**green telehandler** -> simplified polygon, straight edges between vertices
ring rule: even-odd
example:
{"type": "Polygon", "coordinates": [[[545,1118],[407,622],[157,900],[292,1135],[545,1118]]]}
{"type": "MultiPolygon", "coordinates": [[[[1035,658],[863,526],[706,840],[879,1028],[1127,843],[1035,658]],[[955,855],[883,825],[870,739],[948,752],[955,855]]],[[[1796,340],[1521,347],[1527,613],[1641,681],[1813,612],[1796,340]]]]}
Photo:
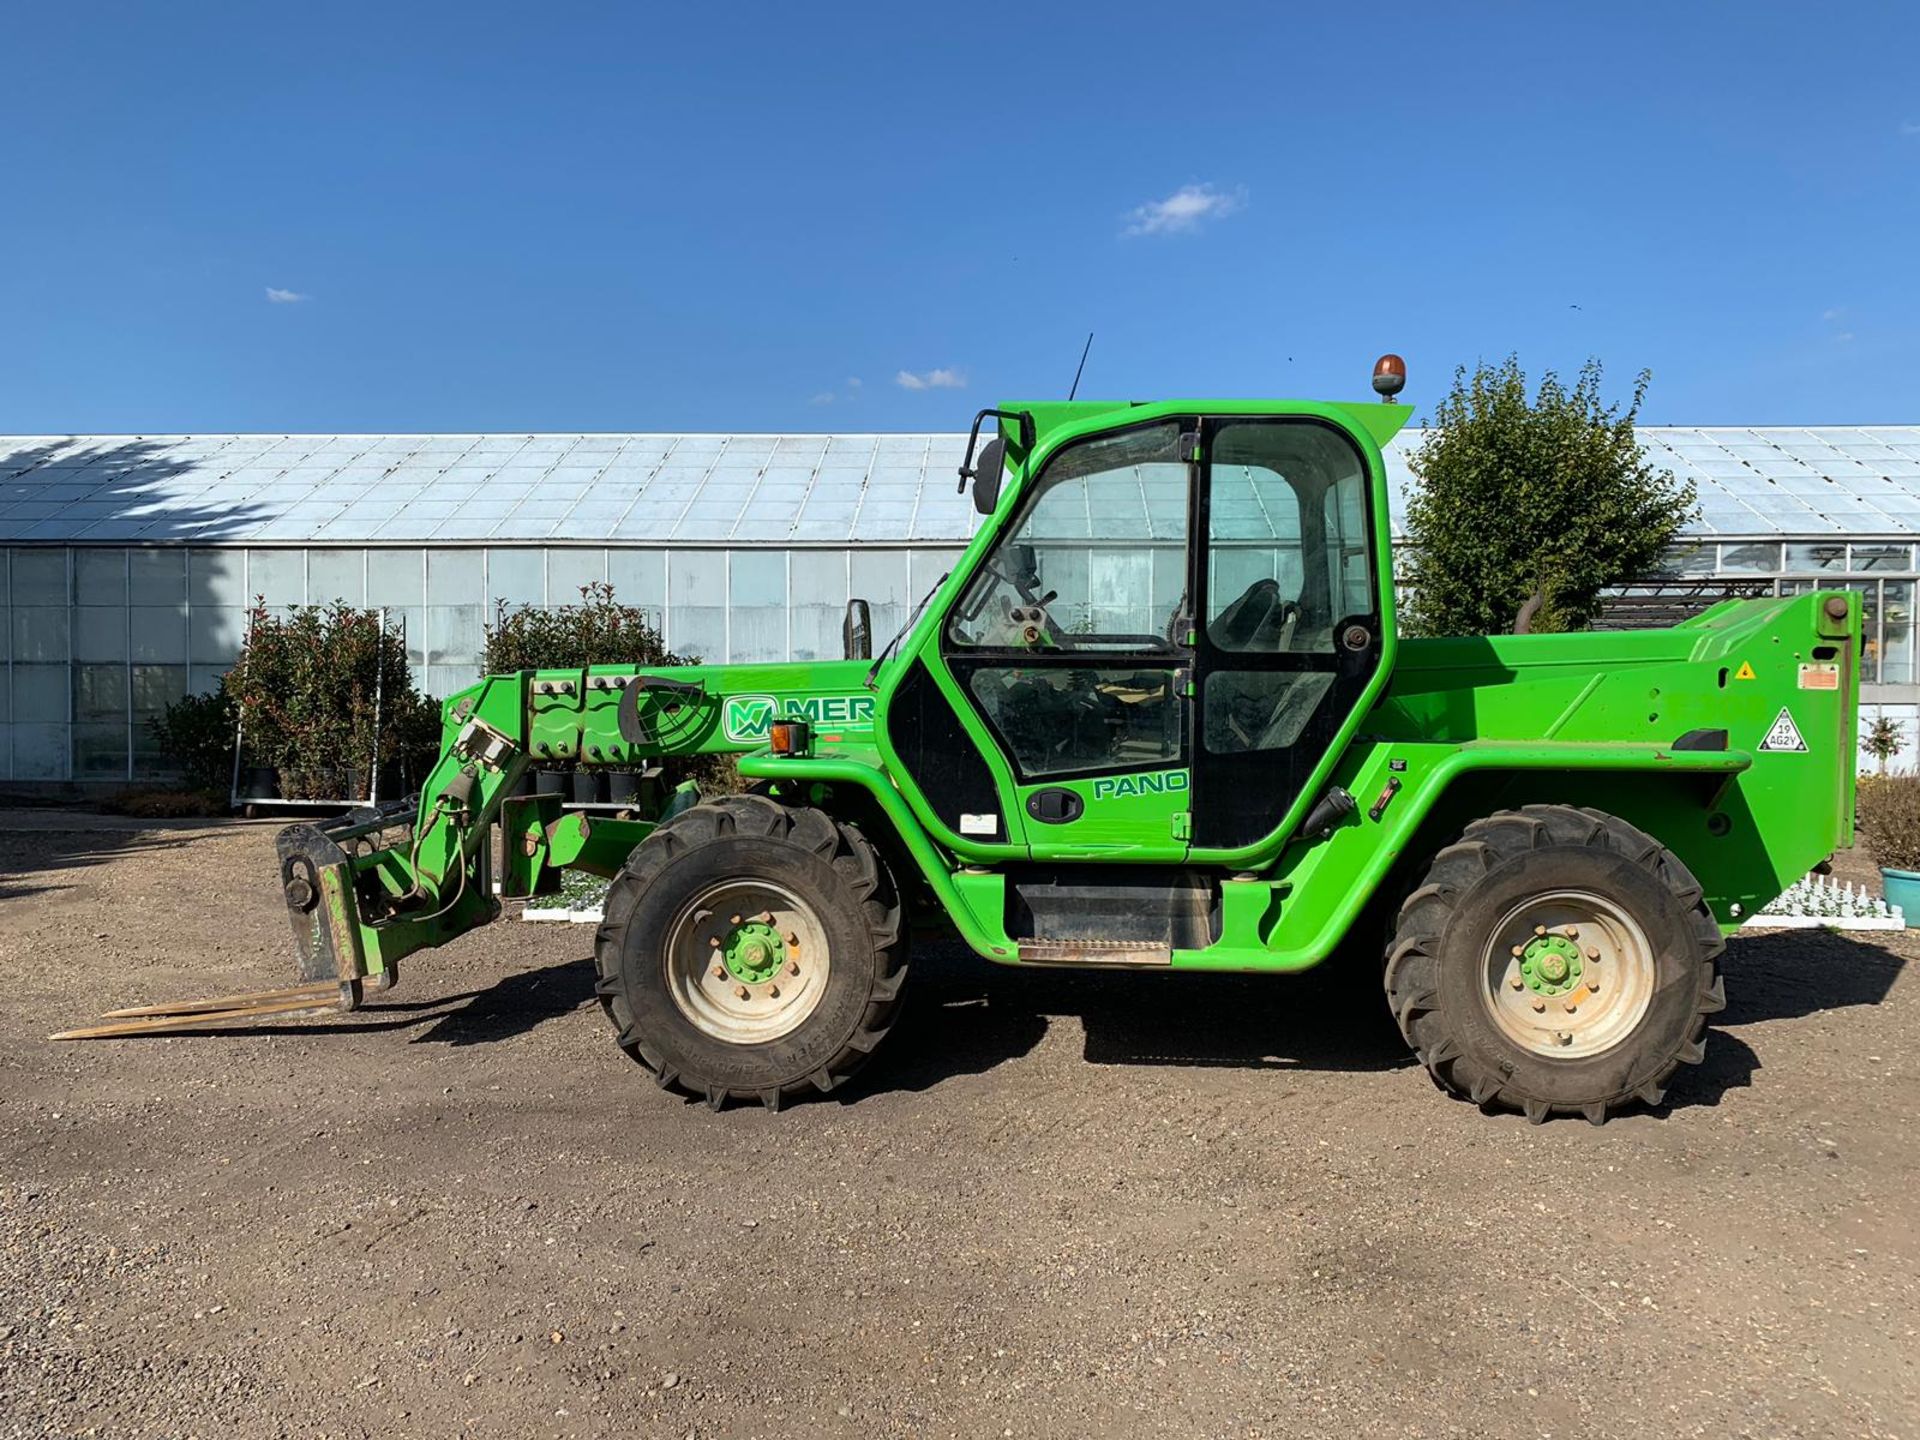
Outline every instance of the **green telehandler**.
{"type": "Polygon", "coordinates": [[[659,1081],[709,1101],[783,1101],[840,1087],[886,1038],[905,993],[910,933],[936,927],[1005,965],[1280,973],[1316,966],[1347,941],[1378,960],[1393,1019],[1441,1086],[1486,1108],[1603,1120],[1635,1102],[1658,1104],[1676,1067],[1701,1059],[1709,1016],[1723,1007],[1723,937],[1852,837],[1861,596],[1848,590],[1722,603],[1669,630],[1411,640],[1396,635],[1383,444],[1407,421],[1398,362],[1381,364],[1378,403],[1223,401],[1009,403],[977,416],[960,476],[984,520],[964,555],[877,659],[851,605],[844,661],[654,668],[614,665],[489,676],[446,700],[443,750],[416,800],[282,833],[279,874],[303,984],[289,990],[118,1013],[92,1036],[349,1008],[395,981],[400,960],[489,923],[507,898],[552,894],[569,868],[611,880],[595,942],[597,992],[621,1048],[659,1081]],[[750,792],[703,799],[685,787],[620,818],[575,809],[518,784],[529,767],[619,767],[731,751],[750,792]]]}

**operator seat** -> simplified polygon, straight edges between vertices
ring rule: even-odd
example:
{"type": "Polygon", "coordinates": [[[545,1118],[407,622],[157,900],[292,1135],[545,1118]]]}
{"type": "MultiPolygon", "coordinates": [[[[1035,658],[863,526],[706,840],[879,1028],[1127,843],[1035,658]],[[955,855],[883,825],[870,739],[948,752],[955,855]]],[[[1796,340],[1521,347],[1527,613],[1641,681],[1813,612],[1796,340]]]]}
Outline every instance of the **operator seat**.
{"type": "Polygon", "coordinates": [[[1242,652],[1257,648],[1253,642],[1281,604],[1278,581],[1268,578],[1256,581],[1217,615],[1208,625],[1208,637],[1216,648],[1242,652]]]}

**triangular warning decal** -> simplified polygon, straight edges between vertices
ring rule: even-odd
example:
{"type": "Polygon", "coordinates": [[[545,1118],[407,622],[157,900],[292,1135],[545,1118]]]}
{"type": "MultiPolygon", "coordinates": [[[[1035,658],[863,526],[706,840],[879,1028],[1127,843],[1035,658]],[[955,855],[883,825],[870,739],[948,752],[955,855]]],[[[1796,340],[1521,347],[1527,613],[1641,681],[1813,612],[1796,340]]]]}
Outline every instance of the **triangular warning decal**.
{"type": "Polygon", "coordinates": [[[1808,748],[1787,708],[1783,707],[1758,748],[1762,752],[1785,752],[1806,753],[1808,748]]]}
{"type": "Polygon", "coordinates": [[[1750,662],[1743,661],[1733,677],[1737,680],[1752,680],[1756,678],[1756,674],[1750,662]]]}

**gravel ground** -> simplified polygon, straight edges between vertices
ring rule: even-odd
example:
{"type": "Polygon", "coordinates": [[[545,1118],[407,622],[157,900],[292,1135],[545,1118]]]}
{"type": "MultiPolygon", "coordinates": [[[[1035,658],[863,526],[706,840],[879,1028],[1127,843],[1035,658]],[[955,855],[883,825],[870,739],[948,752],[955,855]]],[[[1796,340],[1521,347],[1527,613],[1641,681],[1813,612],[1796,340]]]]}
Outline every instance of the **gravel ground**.
{"type": "Polygon", "coordinates": [[[112,1006],[287,983],[268,825],[215,822],[157,827],[69,813],[3,812],[0,835],[0,1435],[235,1436],[1916,1436],[1915,1038],[1915,937],[1787,932],[1738,938],[1727,955],[1729,1010],[1662,1112],[1534,1127],[1444,1098],[1405,1057],[1362,962],[1303,981],[1008,972],[932,946],[917,953],[910,1013],[851,1094],[776,1115],[742,1107],[717,1115],[658,1090],[617,1052],[591,1000],[585,929],[503,923],[410,965],[401,988],[356,1015],[253,1032],[57,1046],[42,1037],[112,1006]]]}

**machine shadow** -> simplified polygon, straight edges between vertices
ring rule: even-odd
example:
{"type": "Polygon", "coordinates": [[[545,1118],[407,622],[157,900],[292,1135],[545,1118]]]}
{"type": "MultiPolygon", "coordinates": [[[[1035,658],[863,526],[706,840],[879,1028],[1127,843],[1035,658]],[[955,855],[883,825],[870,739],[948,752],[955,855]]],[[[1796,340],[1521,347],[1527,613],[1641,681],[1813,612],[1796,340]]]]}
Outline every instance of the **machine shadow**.
{"type": "MultiPolygon", "coordinates": [[[[1417,1066],[1385,1008],[1377,980],[1377,962],[1354,951],[1302,975],[1281,977],[1005,968],[982,961],[957,944],[942,941],[917,947],[906,1008],[875,1062],[835,1097],[848,1106],[892,1092],[929,1090],[957,1078],[989,1072],[1033,1052],[1057,1018],[1077,1018],[1084,1032],[1084,1060],[1091,1064],[1259,1070],[1386,1071],[1417,1066]]],[[[1676,1073],[1662,1111],[1715,1106],[1728,1091],[1749,1087],[1761,1061],[1738,1027],[1884,1001],[1907,959],[1883,946],[1827,930],[1744,935],[1731,943],[1723,963],[1729,1003],[1710,1033],[1705,1060],[1676,1073]]],[[[384,1002],[376,997],[357,1015],[334,1022],[258,1027],[249,1033],[317,1034],[420,1029],[411,1042],[462,1046],[506,1041],[593,1005],[594,962],[585,956],[516,972],[482,989],[414,1001],[384,1002]]]]}
{"type": "Polygon", "coordinates": [[[1821,929],[1775,931],[1741,935],[1730,942],[1722,963],[1729,1005],[1714,1023],[1723,1027],[1804,1016],[1828,1010],[1883,1003],[1907,962],[1905,957],[1870,938],[1874,932],[1846,932],[1821,929]]]}
{"type": "Polygon", "coordinates": [[[954,944],[921,946],[913,958],[913,984],[905,1011],[873,1066],[845,1093],[846,1104],[892,1090],[924,1090],[959,1076],[984,1073],[1031,1052],[1056,1018],[1075,1017],[1084,1032],[1084,1057],[1090,1064],[1255,1069],[1387,1070],[1412,1064],[1375,984],[1367,988],[1352,966],[1332,965],[1302,976],[1281,978],[1218,975],[1005,968],[983,962],[954,944]]]}
{"type": "Polygon", "coordinates": [[[546,1023],[592,1005],[594,968],[590,958],[579,958],[515,972],[487,987],[448,995],[404,1001],[383,1000],[377,992],[353,1015],[336,1020],[253,1025],[240,1030],[212,1026],[170,1033],[214,1036],[227,1034],[302,1036],[341,1035],[420,1029],[408,1043],[462,1046],[507,1041],[546,1023]]]}

